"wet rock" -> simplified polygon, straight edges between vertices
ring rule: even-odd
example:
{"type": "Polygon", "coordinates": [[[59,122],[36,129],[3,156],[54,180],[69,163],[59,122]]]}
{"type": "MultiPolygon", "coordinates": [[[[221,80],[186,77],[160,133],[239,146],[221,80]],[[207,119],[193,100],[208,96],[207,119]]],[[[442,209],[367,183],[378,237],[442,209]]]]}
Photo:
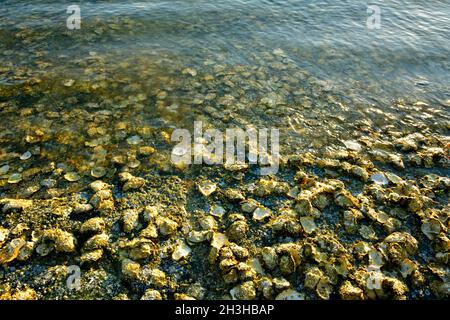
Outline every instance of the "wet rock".
{"type": "Polygon", "coordinates": [[[134,190],[139,189],[145,184],[145,180],[144,179],[135,177],[135,178],[126,181],[126,182],[123,187],[123,191],[126,192],[130,190],[134,190]]]}
{"type": "Polygon", "coordinates": [[[246,213],[252,213],[259,205],[259,204],[256,200],[252,199],[247,199],[249,200],[242,201],[241,204],[241,210],[246,213]]]}
{"type": "Polygon", "coordinates": [[[93,206],[89,203],[81,204],[83,203],[76,203],[73,208],[73,212],[77,214],[89,212],[93,210],[93,206]]]}
{"type": "Polygon", "coordinates": [[[35,290],[31,288],[24,288],[26,289],[18,290],[12,295],[11,300],[37,300],[38,298],[38,296],[35,290]]]}
{"type": "Polygon", "coordinates": [[[286,233],[292,235],[297,235],[301,233],[302,229],[302,228],[298,221],[295,213],[291,212],[291,213],[280,214],[279,216],[275,217],[271,223],[272,230],[277,233],[286,233]]]}
{"type": "Polygon", "coordinates": [[[75,182],[80,180],[81,178],[81,176],[74,172],[69,172],[64,175],[65,180],[69,181],[70,182],[75,182]]]}
{"type": "Polygon", "coordinates": [[[346,147],[348,149],[353,151],[360,152],[362,148],[360,144],[356,141],[354,140],[346,140],[348,141],[343,141],[343,143],[346,147]]]}
{"type": "Polygon", "coordinates": [[[95,192],[98,192],[102,190],[110,189],[110,186],[106,183],[100,180],[96,180],[90,184],[90,188],[95,192]]]}
{"type": "Polygon", "coordinates": [[[362,289],[353,285],[350,281],[345,281],[341,287],[339,289],[339,294],[342,300],[363,300],[364,298],[364,294],[362,289]]]}
{"type": "Polygon", "coordinates": [[[263,207],[257,207],[253,212],[253,220],[258,221],[260,221],[265,220],[265,219],[270,217],[272,213],[270,209],[263,207]]]}
{"type": "Polygon", "coordinates": [[[18,199],[0,199],[0,205],[3,205],[2,212],[5,213],[15,210],[23,210],[29,208],[33,205],[33,201],[32,200],[18,199]]]}
{"type": "Polygon", "coordinates": [[[178,227],[178,223],[168,218],[159,218],[156,223],[159,231],[161,235],[166,236],[167,236],[171,235],[175,233],[178,227]]]}
{"type": "Polygon", "coordinates": [[[357,199],[350,193],[346,191],[340,191],[335,194],[335,196],[334,200],[336,204],[344,208],[358,207],[359,203],[357,199]]]}
{"type": "Polygon", "coordinates": [[[81,255],[80,260],[81,263],[83,264],[87,263],[91,263],[99,261],[102,258],[103,254],[103,250],[101,249],[97,249],[97,250],[85,252],[81,255]]]}
{"type": "Polygon", "coordinates": [[[211,207],[210,214],[212,215],[220,218],[221,217],[225,214],[226,211],[225,210],[222,206],[218,205],[214,205],[211,207]]]}
{"type": "Polygon", "coordinates": [[[158,230],[156,226],[154,224],[150,223],[149,223],[147,227],[143,229],[140,233],[140,236],[146,238],[154,239],[158,237],[158,230]]]}
{"type": "Polygon", "coordinates": [[[211,234],[209,231],[191,231],[188,236],[187,238],[187,242],[190,244],[196,244],[207,241],[210,238],[211,234]]]}
{"type": "Polygon", "coordinates": [[[230,294],[233,300],[252,300],[256,298],[256,291],[254,283],[251,281],[247,281],[237,286],[230,290],[230,294]]]}
{"type": "Polygon", "coordinates": [[[151,289],[147,289],[143,295],[142,296],[140,300],[162,300],[162,298],[161,294],[157,290],[151,289]]]}
{"type": "Polygon", "coordinates": [[[157,206],[146,206],[143,211],[142,215],[144,220],[147,222],[153,221],[154,220],[158,217],[159,213],[158,208],[157,206]]]}
{"type": "Polygon", "coordinates": [[[176,246],[172,254],[172,259],[176,261],[183,260],[181,259],[186,259],[190,254],[192,250],[191,249],[187,244],[183,241],[176,246]]]}
{"type": "Polygon", "coordinates": [[[303,230],[306,234],[310,234],[314,232],[317,228],[316,224],[315,223],[314,218],[310,217],[300,217],[300,222],[303,228],[303,230]]]}
{"type": "Polygon", "coordinates": [[[148,279],[149,283],[154,286],[158,288],[162,288],[166,286],[167,284],[167,278],[166,274],[162,271],[156,268],[155,269],[145,270],[144,273],[145,278],[148,279]]]}
{"type": "Polygon", "coordinates": [[[422,221],[421,230],[427,237],[428,239],[433,240],[439,235],[443,228],[443,227],[439,220],[432,218],[428,219],[425,219],[422,221]]]}
{"type": "Polygon", "coordinates": [[[228,199],[232,201],[240,201],[245,199],[245,198],[239,190],[233,189],[232,190],[231,188],[224,191],[224,196],[228,199]]]}
{"type": "Polygon", "coordinates": [[[141,269],[140,264],[129,259],[123,259],[121,265],[122,274],[127,278],[133,280],[139,279],[141,271],[141,269]]]}
{"type": "Polygon", "coordinates": [[[125,250],[126,254],[133,260],[140,260],[153,257],[156,255],[156,246],[153,241],[143,238],[134,238],[121,246],[121,249],[125,250]]]}
{"type": "Polygon", "coordinates": [[[136,177],[132,175],[128,172],[123,172],[119,174],[119,180],[124,183],[123,187],[123,191],[126,192],[132,190],[140,189],[140,188],[144,186],[145,182],[146,181],[142,178],[136,177]]]}
{"type": "Polygon", "coordinates": [[[0,265],[3,265],[8,263],[12,261],[18,257],[20,250],[26,243],[23,239],[19,238],[15,238],[17,239],[13,239],[3,247],[0,251],[0,265]]]}
{"type": "Polygon", "coordinates": [[[0,226],[0,249],[2,246],[6,241],[9,235],[10,231],[7,229],[0,226]]]}
{"type": "Polygon", "coordinates": [[[218,186],[214,183],[208,180],[206,180],[197,184],[197,186],[201,194],[207,197],[216,191],[217,187],[218,186]]]}
{"type": "Polygon", "coordinates": [[[375,183],[383,186],[388,184],[389,182],[388,180],[383,173],[376,173],[372,175],[371,174],[370,180],[375,183]]]}
{"type": "Polygon", "coordinates": [[[102,233],[93,236],[86,241],[83,245],[83,250],[86,251],[92,251],[105,248],[109,245],[109,237],[106,233],[102,233]]]}
{"type": "Polygon", "coordinates": [[[22,182],[23,177],[21,173],[14,173],[10,175],[7,181],[8,181],[9,184],[16,184],[20,182],[21,180],[22,182]]]}
{"type": "Polygon", "coordinates": [[[271,247],[264,247],[261,252],[261,256],[264,263],[266,267],[270,270],[272,270],[276,268],[278,264],[278,256],[275,249],[271,247]]]}
{"type": "Polygon", "coordinates": [[[415,254],[418,248],[418,242],[413,236],[408,233],[404,232],[394,232],[385,238],[383,242],[384,242],[388,244],[398,244],[406,251],[407,255],[411,255],[415,254]]]}
{"type": "Polygon", "coordinates": [[[76,247],[77,241],[75,237],[70,233],[66,231],[59,229],[50,229],[43,231],[41,237],[41,241],[52,241],[54,244],[54,248],[59,252],[70,253],[76,251],[76,247]]]}
{"type": "Polygon", "coordinates": [[[122,216],[123,228],[125,232],[129,233],[133,231],[138,226],[139,222],[139,211],[135,209],[128,209],[123,211],[122,216]]]}
{"type": "Polygon", "coordinates": [[[283,291],[276,296],[275,300],[305,300],[305,299],[304,295],[293,289],[288,289],[283,291]]]}
{"type": "Polygon", "coordinates": [[[230,240],[239,243],[244,239],[246,238],[247,233],[249,229],[248,225],[245,221],[239,220],[234,222],[230,225],[230,226],[227,231],[227,235],[230,240]]]}
{"type": "Polygon", "coordinates": [[[224,234],[214,232],[211,241],[211,246],[216,249],[218,250],[224,246],[228,241],[228,237],[224,234]]]}

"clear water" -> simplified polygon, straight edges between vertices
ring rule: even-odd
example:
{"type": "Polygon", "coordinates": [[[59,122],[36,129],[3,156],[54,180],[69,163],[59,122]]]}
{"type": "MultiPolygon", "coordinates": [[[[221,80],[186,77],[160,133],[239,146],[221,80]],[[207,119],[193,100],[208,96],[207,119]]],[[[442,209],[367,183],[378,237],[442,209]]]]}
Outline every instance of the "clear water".
{"type": "Polygon", "coordinates": [[[367,3],[353,0],[336,1],[268,0],[230,1],[189,0],[180,1],[79,1],[81,12],[81,30],[69,30],[66,25],[68,3],[64,1],[35,1],[7,0],[0,3],[0,101],[12,105],[2,111],[1,126],[8,129],[2,133],[2,146],[9,152],[25,152],[30,148],[25,141],[31,130],[44,127],[52,137],[48,138],[48,159],[58,160],[69,152],[76,159],[82,158],[91,165],[90,150],[85,141],[102,136],[110,136],[111,151],[124,144],[127,137],[143,131],[147,125],[153,130],[191,127],[194,120],[202,120],[220,129],[234,125],[241,126],[250,125],[281,128],[282,132],[282,149],[287,153],[338,145],[344,139],[361,136],[366,128],[389,135],[393,131],[408,133],[424,131],[448,134],[450,95],[450,2],[432,0],[373,2],[381,8],[381,28],[372,30],[367,27],[367,3]],[[87,132],[87,124],[103,126],[98,135],[87,132]],[[120,121],[128,122],[126,133],[117,130],[120,121]],[[34,109],[28,117],[20,113],[25,107],[34,109]]]}
{"type": "MultiPolygon", "coordinates": [[[[202,64],[204,60],[213,57],[220,57],[227,63],[254,64],[253,57],[259,53],[281,47],[293,62],[333,88],[369,101],[378,101],[385,98],[424,97],[431,99],[446,99],[449,93],[450,49],[450,2],[433,0],[372,2],[381,8],[381,28],[373,30],[367,28],[367,3],[363,1],[347,0],[341,1],[305,1],[301,0],[265,1],[220,1],[80,1],[82,22],[82,29],[64,36],[67,1],[10,1],[2,1],[0,12],[0,25],[4,39],[0,45],[1,52],[13,48],[27,52],[47,49],[50,56],[66,54],[73,59],[81,58],[89,51],[108,52],[120,57],[155,51],[173,55],[182,63],[202,64]],[[23,45],[7,38],[17,29],[26,29],[38,36],[23,45]],[[101,30],[101,36],[94,32],[101,30]]],[[[16,64],[24,63],[23,59],[17,59],[16,64]]]]}

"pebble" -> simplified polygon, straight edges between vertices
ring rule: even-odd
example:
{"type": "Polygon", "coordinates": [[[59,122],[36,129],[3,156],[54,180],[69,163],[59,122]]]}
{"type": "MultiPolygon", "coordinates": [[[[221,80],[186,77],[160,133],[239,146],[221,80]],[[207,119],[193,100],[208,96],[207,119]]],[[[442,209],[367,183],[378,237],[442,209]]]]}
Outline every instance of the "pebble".
{"type": "Polygon", "coordinates": [[[28,151],[24,153],[20,156],[20,160],[26,160],[31,158],[32,154],[30,151],[28,151]]]}
{"type": "Polygon", "coordinates": [[[370,180],[375,183],[381,185],[387,185],[389,182],[385,175],[382,173],[376,173],[372,175],[371,174],[370,180]]]}
{"type": "Polygon", "coordinates": [[[15,173],[11,175],[10,176],[8,179],[8,183],[12,184],[16,184],[20,182],[22,179],[22,174],[18,173],[15,173]]]}

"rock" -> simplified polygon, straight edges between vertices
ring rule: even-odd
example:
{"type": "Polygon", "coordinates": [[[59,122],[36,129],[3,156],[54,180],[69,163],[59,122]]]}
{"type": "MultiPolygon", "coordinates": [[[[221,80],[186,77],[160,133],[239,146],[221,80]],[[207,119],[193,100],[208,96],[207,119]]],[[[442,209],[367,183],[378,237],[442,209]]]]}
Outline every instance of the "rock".
{"type": "Polygon", "coordinates": [[[312,290],[314,290],[319,282],[324,276],[323,272],[318,268],[317,267],[313,267],[306,272],[306,275],[304,283],[305,288],[312,290]]]}
{"type": "Polygon", "coordinates": [[[225,190],[223,195],[231,201],[240,201],[245,199],[245,198],[239,190],[228,188],[230,189],[225,190]]]}
{"type": "Polygon", "coordinates": [[[230,290],[230,294],[233,300],[252,300],[256,298],[256,291],[254,283],[252,281],[248,281],[236,286],[230,290]]]}
{"type": "Polygon", "coordinates": [[[146,238],[157,238],[158,236],[158,230],[156,226],[154,224],[150,223],[147,227],[140,232],[140,236],[146,238]]]}
{"type": "Polygon", "coordinates": [[[339,294],[342,300],[363,300],[364,298],[363,290],[361,288],[353,286],[351,282],[349,281],[345,281],[341,287],[339,289],[339,294]]]}
{"type": "Polygon", "coordinates": [[[84,213],[88,212],[93,210],[93,206],[89,203],[85,204],[76,203],[73,208],[73,212],[77,214],[84,213]]]}
{"type": "Polygon", "coordinates": [[[315,231],[317,227],[314,221],[314,218],[307,216],[303,217],[300,217],[300,222],[303,228],[303,229],[306,234],[310,234],[314,232],[315,231]]]}
{"type": "Polygon", "coordinates": [[[141,271],[141,268],[139,264],[129,259],[124,259],[123,258],[121,267],[122,273],[125,277],[134,280],[139,279],[141,271]]]}
{"type": "Polygon", "coordinates": [[[228,239],[226,235],[221,233],[218,233],[214,232],[211,241],[211,246],[216,249],[219,250],[228,242],[228,239]]]}
{"type": "Polygon", "coordinates": [[[90,251],[86,252],[81,255],[80,260],[80,261],[82,264],[87,263],[91,263],[96,262],[102,258],[103,254],[103,250],[101,249],[96,249],[98,250],[90,251]]]}
{"type": "Polygon", "coordinates": [[[336,204],[342,207],[347,208],[356,207],[360,206],[358,201],[350,192],[346,191],[340,191],[335,194],[335,198],[334,199],[336,204]]]}
{"type": "Polygon", "coordinates": [[[0,176],[2,176],[6,174],[10,170],[10,166],[8,165],[4,165],[0,167],[0,176]]]}
{"type": "Polygon", "coordinates": [[[421,230],[427,237],[428,239],[433,240],[439,235],[442,230],[442,228],[441,224],[438,219],[431,218],[429,219],[425,219],[422,221],[421,230]]]}
{"type": "Polygon", "coordinates": [[[156,223],[157,223],[158,228],[161,235],[166,236],[171,235],[175,233],[178,227],[178,224],[174,221],[168,218],[159,218],[156,223]]]}
{"type": "Polygon", "coordinates": [[[197,184],[197,186],[201,194],[207,197],[208,196],[215,192],[217,188],[217,185],[214,183],[208,180],[206,180],[197,184]]]}
{"type": "Polygon", "coordinates": [[[155,268],[148,271],[149,272],[145,271],[145,274],[146,278],[149,278],[149,283],[154,286],[160,288],[166,286],[167,282],[166,274],[162,271],[158,269],[155,268]]]}
{"type": "Polygon", "coordinates": [[[248,225],[245,221],[239,220],[234,222],[230,225],[230,226],[227,231],[227,235],[230,240],[238,243],[245,239],[248,231],[249,229],[248,225]]]}
{"type": "Polygon", "coordinates": [[[366,181],[369,179],[369,175],[367,171],[367,170],[362,167],[358,166],[352,166],[350,170],[350,171],[354,176],[359,177],[362,181],[366,181]]]}
{"type": "Polygon", "coordinates": [[[257,201],[252,199],[247,199],[249,200],[242,201],[241,204],[241,210],[246,213],[252,213],[259,205],[259,203],[257,201]]]}
{"type": "Polygon", "coordinates": [[[14,293],[11,298],[13,300],[38,300],[38,298],[37,294],[35,290],[30,288],[24,288],[26,289],[19,290],[14,293]]]}
{"type": "Polygon", "coordinates": [[[270,270],[272,270],[276,268],[278,264],[278,256],[275,249],[271,247],[264,247],[261,252],[262,259],[266,267],[270,270]]]}
{"type": "Polygon", "coordinates": [[[90,173],[92,177],[96,178],[100,178],[106,175],[107,171],[106,168],[102,167],[96,167],[92,168],[90,173]]]}
{"type": "Polygon", "coordinates": [[[141,143],[143,141],[141,137],[137,135],[135,135],[130,137],[126,140],[129,145],[137,145],[141,143]]]}
{"type": "Polygon", "coordinates": [[[208,240],[211,233],[208,231],[191,231],[188,236],[187,238],[187,242],[190,244],[197,244],[208,240]]]}
{"type": "Polygon", "coordinates": [[[128,233],[132,232],[138,225],[139,221],[139,211],[135,209],[128,209],[124,211],[123,211],[122,215],[123,227],[124,231],[128,233]]]}
{"type": "Polygon", "coordinates": [[[44,240],[49,240],[53,242],[56,250],[59,252],[71,253],[76,251],[76,244],[77,242],[75,237],[70,233],[66,231],[59,229],[51,229],[47,230],[44,230],[41,236],[41,240],[46,241],[44,240]]]}
{"type": "Polygon", "coordinates": [[[92,251],[100,249],[105,248],[109,245],[109,237],[106,233],[102,233],[93,236],[86,241],[83,246],[83,250],[86,251],[92,251]]]}
{"type": "Polygon", "coordinates": [[[176,261],[187,258],[190,254],[192,250],[190,248],[187,244],[183,241],[176,246],[175,249],[172,254],[172,259],[176,261]]]}
{"type": "Polygon", "coordinates": [[[415,254],[418,248],[418,243],[416,239],[411,235],[409,233],[403,232],[394,232],[385,238],[383,242],[388,243],[396,243],[400,244],[402,248],[406,250],[407,254],[411,255],[415,254]]]}
{"type": "Polygon", "coordinates": [[[162,300],[162,298],[161,294],[157,290],[151,289],[147,289],[143,295],[140,300],[162,300]]]}
{"type": "Polygon", "coordinates": [[[271,210],[268,209],[264,207],[257,207],[253,212],[253,219],[256,221],[261,221],[271,216],[271,210]]]}
{"type": "Polygon", "coordinates": [[[275,300],[304,300],[305,298],[303,294],[301,294],[295,290],[293,289],[288,289],[283,291],[276,296],[275,300]]]}
{"type": "Polygon", "coordinates": [[[126,192],[130,190],[134,190],[139,189],[145,184],[145,180],[142,178],[135,177],[127,181],[126,182],[123,187],[123,191],[126,192]]]}
{"type": "Polygon", "coordinates": [[[16,184],[23,180],[21,179],[23,178],[21,173],[14,173],[10,175],[7,181],[8,181],[9,184],[16,184]]]}
{"type": "Polygon", "coordinates": [[[33,201],[32,200],[18,199],[0,199],[0,205],[3,205],[2,212],[5,213],[15,210],[23,210],[28,208],[32,206],[33,205],[33,201]]]}
{"type": "Polygon", "coordinates": [[[343,143],[346,147],[348,149],[353,151],[360,152],[362,148],[360,144],[356,141],[354,140],[346,140],[348,141],[343,141],[343,143]]]}
{"type": "Polygon", "coordinates": [[[155,148],[154,148],[150,146],[142,146],[140,147],[139,148],[139,154],[140,154],[144,156],[149,156],[155,153],[156,152],[155,148]]]}
{"type": "Polygon", "coordinates": [[[386,185],[388,185],[389,181],[388,180],[383,173],[376,173],[370,176],[370,180],[375,183],[383,186],[386,185]]]}
{"type": "Polygon", "coordinates": [[[225,210],[222,206],[218,205],[214,205],[211,207],[210,214],[217,217],[221,217],[225,214],[225,210]]]}
{"type": "Polygon", "coordinates": [[[2,246],[6,241],[9,235],[10,231],[7,229],[0,226],[0,249],[2,246]]]}
{"type": "Polygon", "coordinates": [[[90,184],[90,188],[95,192],[99,192],[99,191],[108,189],[111,187],[106,183],[104,183],[104,182],[100,180],[96,180],[90,184]]]}
{"type": "Polygon", "coordinates": [[[26,243],[27,242],[20,238],[17,238],[12,240],[0,250],[0,265],[3,265],[8,263],[12,261],[18,257],[20,250],[26,243]]]}
{"type": "Polygon", "coordinates": [[[123,244],[122,249],[125,249],[129,257],[134,260],[140,260],[150,258],[155,256],[157,252],[156,245],[151,240],[143,238],[135,238],[123,244]]]}
{"type": "Polygon", "coordinates": [[[144,220],[148,222],[154,220],[159,215],[157,206],[147,206],[144,208],[143,215],[144,220]]]}
{"type": "Polygon", "coordinates": [[[74,172],[69,172],[64,175],[65,180],[69,181],[70,182],[75,182],[80,180],[81,178],[81,176],[74,172]]]}
{"type": "Polygon", "coordinates": [[[97,218],[92,218],[84,222],[80,228],[80,232],[83,233],[101,233],[104,231],[105,227],[105,222],[102,218],[96,217],[97,218]]]}
{"type": "Polygon", "coordinates": [[[395,140],[394,143],[395,146],[403,151],[407,152],[408,151],[416,151],[418,148],[418,146],[414,139],[413,135],[408,135],[408,136],[401,138],[395,140]]]}

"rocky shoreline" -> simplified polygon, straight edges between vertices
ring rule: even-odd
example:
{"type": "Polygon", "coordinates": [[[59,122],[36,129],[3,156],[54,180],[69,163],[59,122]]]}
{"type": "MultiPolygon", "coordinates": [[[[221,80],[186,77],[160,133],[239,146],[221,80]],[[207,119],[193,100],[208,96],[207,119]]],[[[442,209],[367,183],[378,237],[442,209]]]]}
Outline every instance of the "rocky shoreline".
{"type": "MultiPolygon", "coordinates": [[[[341,150],[320,155],[307,153],[282,157],[280,172],[276,176],[260,177],[249,167],[198,166],[189,171],[133,175],[125,165],[110,179],[95,180],[79,191],[45,199],[29,197],[1,199],[0,258],[1,267],[0,297],[4,299],[328,299],[425,299],[449,297],[448,261],[450,245],[448,230],[450,180],[448,176],[429,173],[417,178],[407,172],[405,168],[424,169],[439,168],[448,173],[448,138],[412,134],[383,144],[402,153],[376,149],[377,140],[362,139],[346,142],[341,150]],[[79,290],[69,290],[66,283],[69,265],[81,266],[81,285],[79,290]],[[381,286],[373,288],[369,280],[375,271],[381,286]],[[393,169],[381,169],[387,165],[393,169]]],[[[62,167],[51,170],[53,177],[73,178],[62,167]]]]}

